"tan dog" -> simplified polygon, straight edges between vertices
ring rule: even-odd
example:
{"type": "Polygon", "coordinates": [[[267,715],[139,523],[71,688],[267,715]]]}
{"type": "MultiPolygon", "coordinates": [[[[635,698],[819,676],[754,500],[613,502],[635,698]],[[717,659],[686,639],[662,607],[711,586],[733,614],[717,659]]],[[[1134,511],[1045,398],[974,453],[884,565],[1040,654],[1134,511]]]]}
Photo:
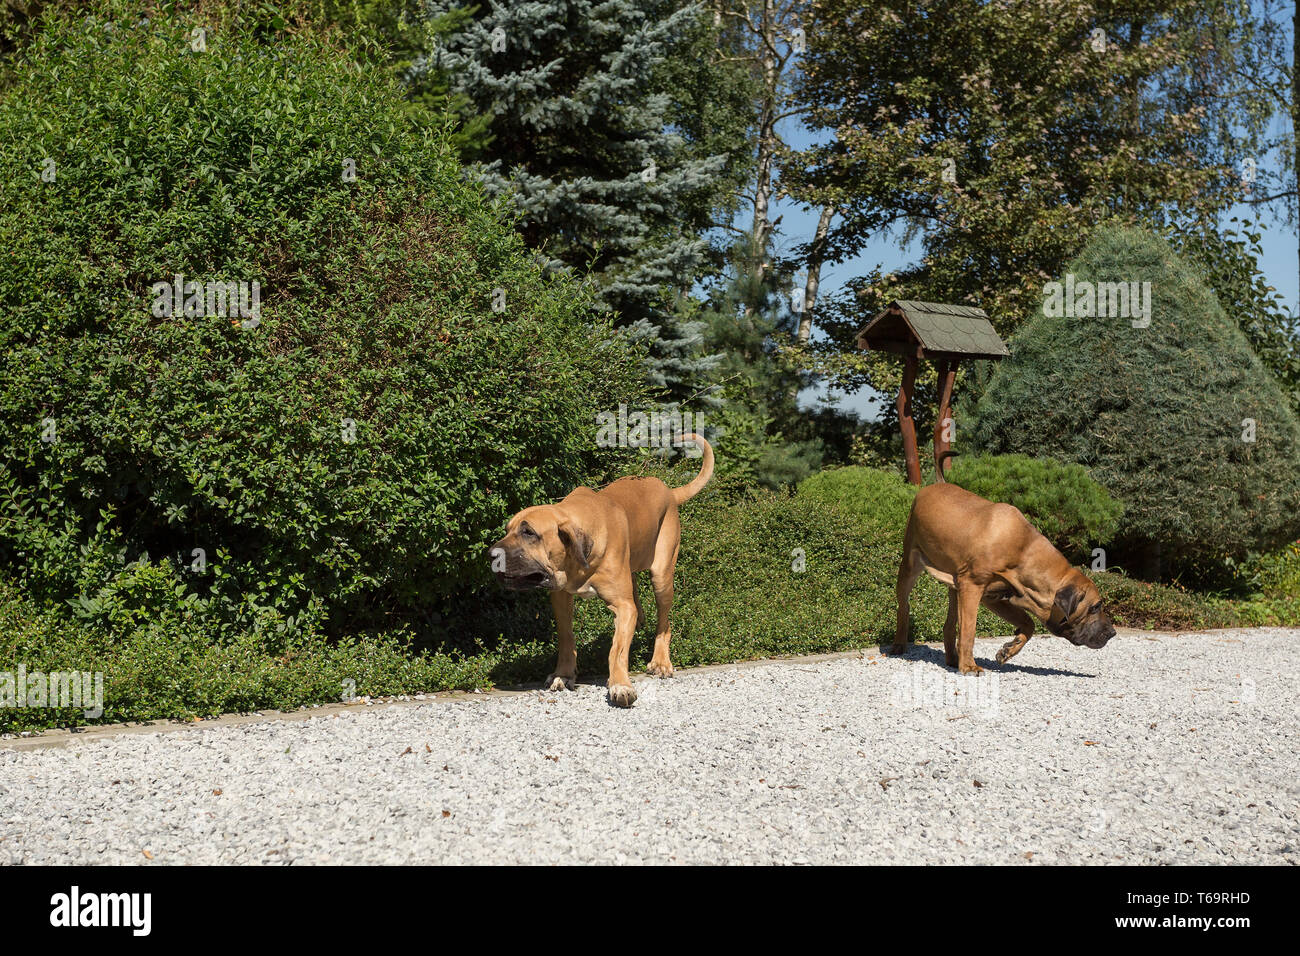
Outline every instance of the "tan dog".
{"type": "Polygon", "coordinates": [[[949,588],[949,610],[943,633],[946,662],[963,673],[982,673],[973,656],[977,612],[980,603],[1016,628],[1016,636],[995,655],[999,664],[1008,660],[1022,649],[1034,632],[1034,617],[1044,622],[1050,632],[1079,645],[1099,649],[1116,633],[1094,584],[1076,568],[1011,505],[991,502],[955,485],[940,483],[919,490],[909,516],[897,586],[898,620],[892,654],[905,654],[910,612],[909,595],[923,569],[949,588]]]}
{"type": "Polygon", "coordinates": [[[549,588],[558,630],[558,656],[554,673],[546,679],[551,690],[572,689],[576,675],[576,654],[572,627],[575,596],[600,596],[615,615],[615,632],[610,652],[607,688],[610,703],[630,708],[637,696],[629,681],[628,660],[633,633],[645,618],[637,598],[635,573],[649,569],[656,600],[657,628],[653,655],[647,672],[663,679],[674,675],[669,653],[671,634],[669,620],[680,535],[679,506],[700,492],[713,475],[714,457],[710,444],[696,434],[685,434],[680,442],[694,442],[703,449],[703,462],[699,474],[689,484],[672,490],[657,478],[621,478],[598,492],[579,486],[558,504],[526,508],[510,519],[505,536],[492,546],[493,570],[504,585],[512,589],[549,588]]]}

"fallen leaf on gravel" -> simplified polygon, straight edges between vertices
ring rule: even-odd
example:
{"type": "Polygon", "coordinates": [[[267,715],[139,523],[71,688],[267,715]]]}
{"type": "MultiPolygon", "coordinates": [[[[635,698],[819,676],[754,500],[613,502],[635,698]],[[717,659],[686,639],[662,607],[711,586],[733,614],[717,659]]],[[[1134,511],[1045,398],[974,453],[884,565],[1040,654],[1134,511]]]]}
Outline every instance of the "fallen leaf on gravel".
{"type": "Polygon", "coordinates": [[[442,809],[442,815],[445,819],[446,818],[451,816],[451,812],[448,810],[444,809],[443,811],[442,809]]]}
{"type": "Polygon", "coordinates": [[[147,859],[152,860],[154,855],[148,850],[146,849],[141,852],[147,859]]]}
{"type": "Polygon", "coordinates": [[[1086,740],[1083,742],[1085,746],[1094,746],[1098,745],[1098,742],[1089,740],[1086,740]]]}
{"type": "Polygon", "coordinates": [[[223,791],[222,789],[212,789],[212,795],[217,796],[222,795],[223,791]]]}
{"type": "Polygon", "coordinates": [[[978,788],[981,788],[985,785],[977,779],[973,780],[973,785],[978,788]]]}
{"type": "Polygon", "coordinates": [[[413,748],[409,746],[398,756],[406,755],[413,753],[413,748]]]}

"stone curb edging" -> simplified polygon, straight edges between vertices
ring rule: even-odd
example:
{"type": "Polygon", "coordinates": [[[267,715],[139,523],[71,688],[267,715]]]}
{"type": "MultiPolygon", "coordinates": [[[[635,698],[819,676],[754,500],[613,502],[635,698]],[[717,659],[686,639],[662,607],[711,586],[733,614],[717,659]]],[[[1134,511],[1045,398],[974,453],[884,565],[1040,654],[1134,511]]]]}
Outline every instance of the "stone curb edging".
{"type": "MultiPolygon", "coordinates": [[[[433,703],[460,703],[546,691],[541,681],[480,691],[449,691],[427,692],[420,698],[405,696],[306,706],[289,711],[267,710],[244,714],[228,714],[188,722],[172,719],[97,725],[44,731],[29,737],[0,737],[0,750],[24,751],[59,748],[75,743],[87,743],[124,736],[211,729],[272,721],[297,721],[386,708],[426,705],[433,703]]],[[[777,663],[826,661],[839,659],[881,657],[879,646],[859,649],[819,654],[769,658],[677,668],[677,673],[698,673],[716,670],[759,667],[777,663]]],[[[648,674],[632,674],[633,683],[654,680],[648,674]]],[[[578,683],[603,683],[602,679],[588,675],[588,679],[580,679],[578,683]]]]}
{"type": "MultiPolygon", "coordinates": [[[[480,691],[442,691],[425,693],[422,698],[404,696],[306,706],[290,711],[267,710],[244,714],[228,714],[188,722],[170,719],[128,723],[92,725],[78,728],[50,730],[24,737],[0,737],[0,750],[23,751],[60,748],[75,743],[87,743],[124,736],[219,728],[272,721],[296,721],[383,708],[425,705],[432,703],[459,703],[539,692],[546,689],[540,681],[480,691]]],[[[817,662],[853,658],[876,658],[883,655],[878,645],[853,650],[806,655],[795,655],[677,668],[678,673],[704,673],[715,670],[762,667],[777,663],[817,662]]],[[[1157,642],[1162,637],[1178,637],[1193,634],[1207,636],[1240,629],[1231,628],[1200,631],[1149,631],[1120,627],[1119,632],[1157,642]]],[[[1006,637],[977,637],[977,643],[1004,642],[1006,637]]],[[[648,674],[632,674],[633,684],[653,679],[648,674]]],[[[578,683],[603,683],[602,679],[592,674],[578,683]]],[[[941,641],[917,641],[916,644],[941,645],[941,641]]]]}

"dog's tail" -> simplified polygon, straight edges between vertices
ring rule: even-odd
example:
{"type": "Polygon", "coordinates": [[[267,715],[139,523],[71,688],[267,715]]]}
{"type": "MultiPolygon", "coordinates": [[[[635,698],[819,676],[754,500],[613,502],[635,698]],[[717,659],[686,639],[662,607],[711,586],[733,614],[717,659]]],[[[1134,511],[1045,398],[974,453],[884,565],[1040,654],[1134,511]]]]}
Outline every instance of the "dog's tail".
{"type": "Polygon", "coordinates": [[[935,483],[948,483],[944,473],[948,459],[956,457],[958,453],[951,450],[946,450],[939,455],[936,460],[935,479],[935,483]]]}
{"type": "Polygon", "coordinates": [[[679,505],[691,499],[701,491],[712,477],[714,469],[714,454],[710,444],[701,436],[694,433],[687,433],[680,436],[679,443],[684,444],[692,441],[702,449],[703,461],[701,469],[697,476],[688,484],[671,490],[675,502],[679,505]]]}

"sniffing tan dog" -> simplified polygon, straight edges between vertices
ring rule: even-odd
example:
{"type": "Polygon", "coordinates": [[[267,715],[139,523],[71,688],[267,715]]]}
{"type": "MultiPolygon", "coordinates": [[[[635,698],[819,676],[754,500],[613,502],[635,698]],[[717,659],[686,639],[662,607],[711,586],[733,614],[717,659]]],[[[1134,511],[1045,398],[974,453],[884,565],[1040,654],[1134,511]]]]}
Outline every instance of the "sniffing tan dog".
{"type": "Polygon", "coordinates": [[[1050,632],[1077,645],[1100,649],[1116,632],[1094,584],[1076,568],[1011,505],[994,503],[954,485],[941,482],[918,490],[908,521],[897,585],[898,614],[896,637],[889,653],[906,653],[910,610],[909,595],[923,570],[949,587],[949,609],[943,633],[946,663],[964,673],[982,673],[973,656],[977,612],[981,603],[1016,628],[1016,636],[999,650],[995,658],[1002,664],[1021,650],[1034,633],[1034,618],[1043,621],[1050,632]]]}
{"type": "Polygon", "coordinates": [[[701,470],[689,484],[672,490],[657,478],[630,477],[615,481],[599,492],[580,486],[558,504],[529,507],[510,518],[505,535],[492,546],[493,569],[504,586],[515,589],[549,588],[558,631],[558,656],[554,673],[546,679],[551,690],[573,689],[576,672],[576,653],[572,627],[575,596],[599,596],[615,615],[615,632],[609,656],[608,699],[614,706],[631,707],[637,696],[629,681],[628,660],[633,633],[645,618],[637,598],[635,572],[649,570],[656,600],[657,628],[653,656],[646,672],[661,679],[674,676],[669,651],[671,635],[669,619],[680,536],[679,506],[700,492],[713,475],[714,455],[710,444],[692,432],[681,437],[681,443],[694,442],[704,452],[701,470]]]}

